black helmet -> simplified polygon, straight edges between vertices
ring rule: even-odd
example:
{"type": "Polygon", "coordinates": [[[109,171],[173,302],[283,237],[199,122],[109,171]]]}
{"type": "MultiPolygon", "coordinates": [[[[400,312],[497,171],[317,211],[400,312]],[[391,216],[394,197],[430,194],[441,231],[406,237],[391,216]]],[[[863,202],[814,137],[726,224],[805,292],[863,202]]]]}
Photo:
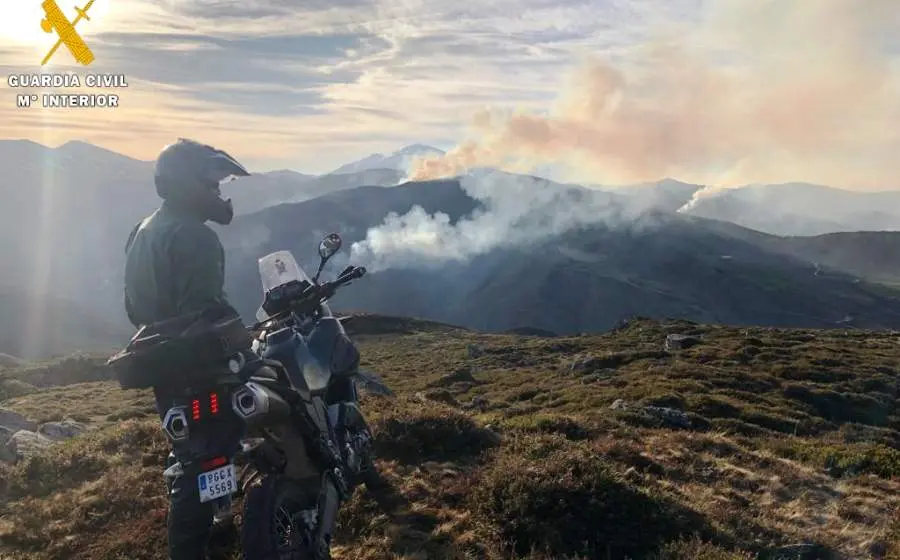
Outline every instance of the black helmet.
{"type": "Polygon", "coordinates": [[[231,176],[249,176],[249,172],[231,156],[225,152],[189,139],[179,138],[177,142],[166,146],[158,156],[155,167],[155,183],[157,192],[160,197],[206,220],[210,220],[222,224],[229,224],[233,217],[233,207],[230,199],[221,199],[220,183],[231,176]]]}

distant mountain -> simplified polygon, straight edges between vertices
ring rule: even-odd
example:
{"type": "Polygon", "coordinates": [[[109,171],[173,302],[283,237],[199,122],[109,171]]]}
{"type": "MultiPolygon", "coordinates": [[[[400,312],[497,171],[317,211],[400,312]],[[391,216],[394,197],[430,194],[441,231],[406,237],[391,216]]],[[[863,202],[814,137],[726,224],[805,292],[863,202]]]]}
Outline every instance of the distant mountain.
{"type": "Polygon", "coordinates": [[[236,215],[252,213],[277,204],[299,202],[317,197],[328,193],[366,185],[383,186],[392,186],[398,184],[406,174],[392,169],[373,169],[350,173],[324,175],[320,176],[306,175],[287,170],[259,173],[235,181],[233,185],[228,182],[223,188],[223,195],[232,198],[236,215]]]}
{"type": "Polygon", "coordinates": [[[356,173],[362,171],[378,169],[388,169],[398,171],[406,172],[414,158],[422,156],[444,155],[444,151],[430,146],[419,144],[414,144],[387,155],[381,154],[374,154],[359,160],[342,165],[331,173],[335,174],[356,173]]]}
{"type": "Polygon", "coordinates": [[[727,221],[752,229],[778,235],[801,235],[806,236],[849,231],[891,231],[900,230],[900,191],[866,192],[855,192],[823,186],[799,183],[772,185],[757,185],[727,190],[699,198],[687,213],[691,215],[727,221]]]}
{"type": "MultiPolygon", "coordinates": [[[[722,222],[650,210],[634,226],[609,229],[599,225],[578,228],[516,248],[496,249],[466,261],[446,263],[436,268],[393,269],[371,274],[334,299],[337,308],[414,316],[482,329],[503,330],[527,325],[560,333],[609,328],[627,316],[676,317],[729,324],[826,327],[837,326],[900,327],[900,303],[895,292],[865,283],[839,271],[822,275],[797,243],[722,222]]],[[[277,206],[236,220],[226,238],[230,258],[228,282],[238,308],[250,319],[262,298],[255,264],[260,255],[279,249],[290,249],[306,268],[314,269],[316,237],[329,230],[341,231],[347,245],[362,239],[389,211],[402,215],[418,204],[430,214],[440,209],[453,223],[483,206],[453,181],[406,184],[392,189],[365,188],[336,193],[298,204],[277,206]]],[[[604,196],[608,205],[628,207],[629,197],[573,188],[562,192],[574,204],[588,202],[585,197],[604,196]]]]}
{"type": "Polygon", "coordinates": [[[623,186],[594,186],[596,188],[621,195],[629,198],[637,205],[649,209],[654,209],[669,212],[675,212],[689,202],[697,191],[701,189],[699,185],[688,184],[672,179],[665,179],[657,182],[623,186]]]}
{"type": "MultiPolygon", "coordinates": [[[[816,232],[892,225],[899,193],[860,194],[809,185],[740,188],[704,198],[686,214],[675,214],[700,187],[672,181],[600,190],[524,176],[476,170],[469,175],[483,179],[468,191],[456,180],[398,184],[406,174],[401,159],[433,148],[414,145],[395,154],[372,159],[352,173],[335,173],[317,177],[280,170],[237,180],[222,189],[234,199],[238,215],[232,225],[219,229],[227,252],[227,291],[249,320],[261,298],[255,263],[264,253],[290,248],[306,267],[314,268],[317,240],[327,231],[340,231],[349,247],[394,213],[401,216],[418,206],[427,214],[446,213],[449,226],[466,217],[483,215],[499,218],[466,231],[471,240],[492,247],[473,258],[412,270],[394,267],[371,275],[337,298],[336,305],[361,310],[420,317],[500,331],[525,326],[562,333],[606,328],[632,312],[654,317],[667,315],[740,324],[898,326],[895,293],[866,281],[900,284],[900,233],[839,233],[814,237],[775,237],[734,224],[777,232],[816,232]],[[616,222],[615,229],[603,226],[605,218],[616,222]]],[[[71,342],[85,346],[130,330],[121,304],[125,238],[135,223],[159,205],[152,182],[152,164],[77,141],[52,149],[27,141],[0,141],[0,162],[6,171],[0,182],[0,287],[0,323],[0,353],[51,353],[71,342]],[[41,340],[23,338],[18,326],[33,319],[34,310],[41,310],[41,340]]],[[[435,229],[437,245],[453,242],[435,229]]],[[[346,263],[346,251],[332,266],[346,263]]]]}
{"type": "Polygon", "coordinates": [[[15,287],[0,286],[0,354],[9,354],[27,360],[63,355],[78,351],[111,351],[126,343],[131,333],[120,325],[113,325],[75,303],[51,296],[37,296],[15,287]]]}

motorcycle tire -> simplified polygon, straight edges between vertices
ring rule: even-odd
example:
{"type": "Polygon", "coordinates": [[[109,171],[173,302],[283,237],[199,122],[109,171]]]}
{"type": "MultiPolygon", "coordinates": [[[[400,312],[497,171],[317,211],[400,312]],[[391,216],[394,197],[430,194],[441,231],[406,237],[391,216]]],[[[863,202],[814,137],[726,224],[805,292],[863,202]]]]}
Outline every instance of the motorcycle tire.
{"type": "Polygon", "coordinates": [[[328,560],[329,554],[314,554],[311,530],[302,523],[286,518],[295,517],[298,512],[309,508],[309,496],[298,484],[282,476],[274,475],[267,475],[248,488],[244,501],[241,531],[241,540],[244,560],[328,560]]]}

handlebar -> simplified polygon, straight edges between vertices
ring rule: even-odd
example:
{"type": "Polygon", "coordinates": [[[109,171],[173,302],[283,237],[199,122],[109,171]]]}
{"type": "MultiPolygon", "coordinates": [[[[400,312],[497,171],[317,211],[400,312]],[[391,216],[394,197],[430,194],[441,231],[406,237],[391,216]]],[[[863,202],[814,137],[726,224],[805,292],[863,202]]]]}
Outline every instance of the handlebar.
{"type": "Polygon", "coordinates": [[[338,289],[357,279],[362,278],[367,272],[365,267],[356,267],[351,265],[344,269],[335,280],[318,284],[310,284],[299,297],[292,301],[287,309],[250,327],[251,331],[259,330],[262,326],[271,321],[282,319],[291,312],[297,312],[304,313],[309,312],[309,308],[315,309],[324,301],[332,297],[338,289]]]}

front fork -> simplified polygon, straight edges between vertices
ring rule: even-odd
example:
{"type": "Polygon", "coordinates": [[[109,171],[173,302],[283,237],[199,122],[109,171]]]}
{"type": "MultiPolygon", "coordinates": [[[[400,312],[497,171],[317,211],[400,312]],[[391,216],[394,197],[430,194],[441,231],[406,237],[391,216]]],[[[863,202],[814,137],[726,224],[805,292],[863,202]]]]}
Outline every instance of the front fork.
{"type": "Polygon", "coordinates": [[[355,400],[347,402],[338,402],[328,406],[329,423],[333,431],[334,440],[337,444],[342,458],[349,475],[355,480],[368,465],[369,461],[369,450],[372,443],[372,437],[361,410],[355,400]]]}

